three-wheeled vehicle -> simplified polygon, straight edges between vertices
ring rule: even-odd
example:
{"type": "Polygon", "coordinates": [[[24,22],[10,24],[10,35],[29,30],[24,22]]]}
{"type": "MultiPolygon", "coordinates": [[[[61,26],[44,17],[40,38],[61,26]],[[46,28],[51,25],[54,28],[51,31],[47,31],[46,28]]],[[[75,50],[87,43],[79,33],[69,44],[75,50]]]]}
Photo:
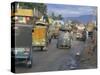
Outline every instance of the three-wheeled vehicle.
{"type": "Polygon", "coordinates": [[[12,14],[11,21],[12,19],[11,30],[11,62],[12,60],[11,64],[15,65],[22,64],[26,64],[27,67],[32,67],[32,25],[30,21],[33,15],[32,14],[32,10],[28,9],[18,9],[20,8],[16,9],[17,10],[13,12],[12,10],[12,12],[11,16],[12,14]]]}
{"type": "Polygon", "coordinates": [[[47,50],[48,39],[47,38],[47,28],[48,28],[46,23],[42,22],[36,22],[36,24],[33,28],[32,33],[32,44],[33,48],[40,48],[42,50],[47,50]]]}
{"type": "Polygon", "coordinates": [[[57,41],[57,48],[71,48],[71,45],[72,37],[69,30],[65,29],[66,28],[61,28],[60,31],[57,41]]]}

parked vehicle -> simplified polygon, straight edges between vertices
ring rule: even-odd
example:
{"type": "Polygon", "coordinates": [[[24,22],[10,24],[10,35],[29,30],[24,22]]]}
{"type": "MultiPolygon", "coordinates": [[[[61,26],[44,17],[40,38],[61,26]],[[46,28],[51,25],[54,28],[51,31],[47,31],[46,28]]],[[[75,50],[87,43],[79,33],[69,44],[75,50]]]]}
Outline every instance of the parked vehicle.
{"type": "Polygon", "coordinates": [[[93,37],[93,31],[95,28],[95,24],[91,22],[87,24],[89,25],[86,26],[87,32],[88,30],[88,35],[89,37],[93,37]]]}
{"type": "Polygon", "coordinates": [[[27,67],[32,67],[32,21],[33,13],[31,9],[25,9],[14,7],[16,6],[12,4],[11,13],[11,61],[12,59],[11,64],[15,65],[20,64],[26,64],[27,67]]]}
{"type": "Polygon", "coordinates": [[[47,50],[47,45],[48,41],[47,36],[47,25],[46,27],[45,23],[41,22],[37,22],[32,31],[32,44],[33,48],[37,47],[42,49],[40,50],[47,50]]]}
{"type": "Polygon", "coordinates": [[[57,40],[57,48],[71,48],[71,45],[72,37],[69,31],[64,30],[60,30],[60,32],[59,36],[57,40]]]}
{"type": "Polygon", "coordinates": [[[77,29],[76,38],[84,41],[86,40],[86,33],[85,26],[84,25],[80,25],[76,27],[78,28],[77,29]]]}
{"type": "Polygon", "coordinates": [[[66,25],[62,25],[64,26],[66,30],[72,31],[72,28],[70,24],[64,24],[66,25]]]}

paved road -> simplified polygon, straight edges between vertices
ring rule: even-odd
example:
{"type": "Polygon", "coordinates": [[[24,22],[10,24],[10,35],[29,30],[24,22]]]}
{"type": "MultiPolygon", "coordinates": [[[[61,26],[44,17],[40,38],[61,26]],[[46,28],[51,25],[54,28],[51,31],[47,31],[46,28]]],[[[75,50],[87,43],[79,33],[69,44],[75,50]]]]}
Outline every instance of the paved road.
{"type": "Polygon", "coordinates": [[[15,69],[16,69],[16,73],[20,73],[31,72],[35,72],[50,71],[64,70],[77,69],[78,69],[79,66],[77,61],[76,60],[75,55],[77,52],[81,53],[84,48],[85,44],[85,42],[73,40],[72,43],[72,48],[70,49],[60,49],[56,48],[56,44],[57,40],[55,39],[53,39],[51,43],[48,47],[48,50],[46,51],[33,50],[33,67],[31,68],[30,69],[24,66],[20,65],[19,66],[17,65],[15,69]]]}

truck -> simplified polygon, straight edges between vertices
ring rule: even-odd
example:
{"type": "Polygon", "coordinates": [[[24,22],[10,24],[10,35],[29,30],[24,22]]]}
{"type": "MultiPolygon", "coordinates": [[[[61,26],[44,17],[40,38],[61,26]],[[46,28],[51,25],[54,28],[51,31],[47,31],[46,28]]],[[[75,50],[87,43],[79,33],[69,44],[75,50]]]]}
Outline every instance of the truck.
{"type": "Polygon", "coordinates": [[[77,29],[76,38],[84,41],[86,40],[86,33],[85,26],[82,24],[81,24],[77,26],[77,29]]]}
{"type": "Polygon", "coordinates": [[[93,37],[93,32],[95,28],[95,24],[91,22],[89,22],[86,27],[87,31],[88,31],[88,35],[89,37],[93,37]]]}
{"type": "Polygon", "coordinates": [[[45,23],[41,22],[36,22],[36,24],[33,28],[32,33],[32,44],[33,48],[40,48],[42,50],[47,50],[47,45],[48,41],[47,36],[47,25],[46,27],[45,23]]]}
{"type": "Polygon", "coordinates": [[[32,66],[33,59],[32,58],[32,26],[31,19],[33,16],[32,12],[33,13],[31,9],[27,9],[17,8],[13,7],[16,5],[13,3],[12,2],[11,20],[11,66],[13,71],[13,67],[16,67],[16,65],[23,64],[24,64],[28,67],[31,68],[32,66]]]}

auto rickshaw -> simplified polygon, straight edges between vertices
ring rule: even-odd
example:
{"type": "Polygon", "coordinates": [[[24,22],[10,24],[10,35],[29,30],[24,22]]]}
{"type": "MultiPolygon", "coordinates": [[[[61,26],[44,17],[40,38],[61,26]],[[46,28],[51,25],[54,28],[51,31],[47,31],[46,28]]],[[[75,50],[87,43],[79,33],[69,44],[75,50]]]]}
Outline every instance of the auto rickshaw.
{"type": "Polygon", "coordinates": [[[36,22],[36,24],[33,29],[32,32],[32,43],[33,49],[36,48],[40,48],[42,50],[47,50],[47,45],[48,41],[47,36],[47,28],[48,28],[46,23],[42,22],[36,22]]]}
{"type": "Polygon", "coordinates": [[[71,30],[66,30],[65,28],[61,28],[60,31],[57,41],[57,48],[71,48],[71,44],[72,38],[70,31],[71,30]]]}
{"type": "MultiPolygon", "coordinates": [[[[11,61],[12,67],[16,67],[15,66],[20,64],[24,64],[28,67],[32,67],[32,25],[31,20],[33,16],[32,12],[33,13],[31,9],[28,9],[16,8],[15,5],[16,2],[15,2],[10,6],[12,6],[11,17],[11,61]]],[[[12,69],[13,71],[13,68],[12,69]]]]}

